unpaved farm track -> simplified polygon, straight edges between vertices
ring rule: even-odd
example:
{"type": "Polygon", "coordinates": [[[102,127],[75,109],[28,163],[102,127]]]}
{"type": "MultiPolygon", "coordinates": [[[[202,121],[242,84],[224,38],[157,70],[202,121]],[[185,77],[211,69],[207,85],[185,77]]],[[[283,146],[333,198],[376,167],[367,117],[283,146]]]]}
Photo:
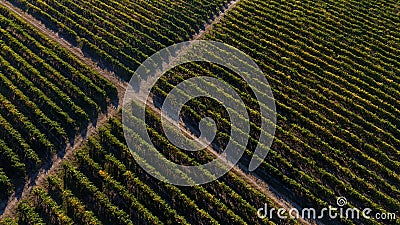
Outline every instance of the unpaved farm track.
{"type": "MultiPolygon", "coordinates": [[[[123,102],[124,93],[128,84],[120,79],[111,71],[102,68],[94,61],[90,58],[86,57],[80,48],[74,46],[70,43],[48,28],[38,20],[6,1],[0,0],[0,3],[22,18],[55,42],[67,49],[72,53],[80,60],[96,71],[101,75],[111,81],[116,87],[118,91],[118,102],[120,103],[117,107],[113,106],[108,107],[108,114],[100,114],[96,122],[96,125],[90,124],[87,129],[85,137],[91,136],[97,133],[97,128],[102,126],[107,122],[108,118],[116,115],[123,102]]],[[[53,174],[60,170],[63,162],[72,158],[75,150],[79,148],[85,143],[85,139],[81,134],[75,137],[74,146],[68,145],[65,150],[59,152],[65,152],[62,158],[55,155],[50,165],[45,165],[33,179],[35,181],[27,181],[22,190],[22,188],[11,196],[0,218],[14,217],[16,213],[16,207],[19,201],[28,197],[34,187],[42,185],[48,175],[53,174]]],[[[231,171],[246,181],[254,188],[262,192],[269,198],[274,201],[277,206],[285,208],[289,211],[294,205],[284,200],[276,195],[265,182],[259,179],[254,175],[245,172],[239,168],[240,165],[234,167],[231,171]]],[[[240,0],[236,0],[228,3],[224,9],[211,19],[208,23],[204,25],[204,29],[199,30],[197,34],[193,35],[192,40],[199,40],[211,29],[213,25],[219,22],[227,12],[233,8],[240,0]]],[[[187,135],[191,136],[195,139],[198,139],[180,124],[172,122],[173,126],[178,126],[187,135]]],[[[151,102],[147,102],[149,108],[158,114],[162,112],[151,102]]],[[[300,222],[304,224],[310,224],[310,222],[301,219],[300,222]]],[[[213,154],[218,154],[211,148],[207,149],[213,154]]]]}

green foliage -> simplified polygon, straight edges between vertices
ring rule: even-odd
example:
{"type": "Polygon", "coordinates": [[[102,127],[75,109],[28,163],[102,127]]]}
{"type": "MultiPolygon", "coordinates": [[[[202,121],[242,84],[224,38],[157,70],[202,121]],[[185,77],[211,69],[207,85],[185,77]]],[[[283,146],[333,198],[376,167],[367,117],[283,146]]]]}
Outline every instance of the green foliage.
{"type": "Polygon", "coordinates": [[[9,185],[8,180],[17,186],[24,183],[26,178],[36,173],[45,163],[50,161],[55,154],[66,147],[68,139],[74,138],[80,131],[87,127],[88,123],[96,119],[100,110],[105,110],[109,104],[117,98],[116,88],[111,83],[78,60],[63,48],[51,41],[26,22],[10,11],[4,6],[0,6],[0,99],[1,103],[0,110],[0,164],[4,169],[2,176],[1,198],[3,199],[9,196],[14,188],[9,185]]]}

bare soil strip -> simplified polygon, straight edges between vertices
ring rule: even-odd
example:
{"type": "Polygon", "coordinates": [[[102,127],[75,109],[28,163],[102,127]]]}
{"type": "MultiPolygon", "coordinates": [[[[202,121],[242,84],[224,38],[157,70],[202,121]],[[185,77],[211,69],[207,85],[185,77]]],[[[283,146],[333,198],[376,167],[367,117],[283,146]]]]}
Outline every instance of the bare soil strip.
{"type": "MultiPolygon", "coordinates": [[[[73,146],[68,145],[66,149],[63,157],[54,156],[53,160],[50,165],[45,165],[38,173],[33,181],[27,181],[23,188],[11,196],[3,213],[0,218],[13,217],[16,215],[16,207],[19,201],[28,197],[33,188],[42,185],[48,175],[53,174],[60,170],[63,162],[71,159],[75,150],[80,148],[85,142],[86,138],[97,133],[97,128],[102,126],[107,122],[108,118],[116,115],[121,105],[117,107],[109,106],[107,114],[100,114],[95,125],[91,124],[88,126],[85,138],[81,135],[76,136],[73,146]]],[[[55,42],[67,49],[72,53],[80,60],[91,67],[100,74],[112,82],[118,88],[118,93],[119,103],[123,102],[124,93],[128,84],[120,79],[111,71],[102,68],[94,61],[90,58],[86,57],[80,48],[74,46],[70,43],[48,28],[41,22],[30,15],[24,12],[7,1],[0,0],[0,3],[22,18],[55,42]]],[[[244,168],[243,164],[234,167],[231,171],[242,178],[252,186],[263,193],[269,198],[275,202],[276,206],[284,208],[289,211],[294,205],[278,196],[279,191],[274,190],[269,187],[267,183],[257,178],[257,176],[250,173],[246,173],[238,167],[244,168]]],[[[219,22],[227,12],[233,8],[240,0],[235,0],[227,4],[225,8],[221,11],[204,26],[204,29],[200,30],[191,39],[196,40],[202,39],[205,34],[211,29],[213,25],[219,22]]],[[[194,139],[198,139],[192,133],[181,125],[174,122],[170,119],[167,119],[174,125],[179,127],[186,135],[190,136],[194,139]]],[[[151,103],[147,102],[149,108],[161,116],[161,111],[151,103]]],[[[219,155],[210,146],[208,149],[213,155],[219,155]]],[[[304,224],[311,224],[309,221],[301,220],[299,221],[304,224]]],[[[264,206],[253,206],[256,208],[264,206]]]]}

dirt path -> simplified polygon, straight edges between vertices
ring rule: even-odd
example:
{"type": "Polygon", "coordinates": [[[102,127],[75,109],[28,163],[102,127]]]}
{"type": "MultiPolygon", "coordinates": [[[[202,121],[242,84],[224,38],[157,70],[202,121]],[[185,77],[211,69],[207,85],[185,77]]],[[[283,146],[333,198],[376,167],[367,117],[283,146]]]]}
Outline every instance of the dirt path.
{"type": "Polygon", "coordinates": [[[209,22],[205,24],[205,28],[202,30],[201,30],[196,34],[192,37],[192,40],[198,40],[202,39],[205,34],[210,30],[212,29],[213,25],[219,23],[219,22],[225,15],[227,13],[241,0],[233,0],[235,1],[230,1],[223,10],[218,12],[218,15],[217,15],[209,22]]]}
{"type": "MultiPolygon", "coordinates": [[[[19,16],[24,19],[51,39],[70,51],[81,61],[90,66],[100,74],[109,80],[117,87],[118,91],[119,102],[122,103],[125,90],[127,86],[127,83],[116,77],[113,72],[101,68],[91,59],[85,56],[81,49],[74,46],[64,39],[60,38],[58,34],[50,30],[42,23],[30,15],[17,8],[10,3],[3,0],[0,0],[0,4],[4,5],[19,16]]],[[[27,182],[19,194],[14,194],[10,199],[3,213],[0,218],[14,216],[16,211],[16,207],[19,201],[28,197],[32,189],[36,186],[42,185],[48,175],[53,174],[60,170],[63,161],[71,159],[74,151],[83,145],[86,140],[80,135],[75,138],[74,146],[66,146],[65,155],[61,158],[55,156],[51,165],[43,168],[51,167],[48,169],[41,169],[34,180],[34,182],[27,182]]],[[[234,167],[231,171],[242,178],[252,186],[263,193],[269,198],[274,201],[277,206],[285,208],[288,210],[294,206],[290,203],[285,201],[272,191],[269,186],[255,175],[245,173],[240,167],[244,168],[243,164],[234,167]]],[[[191,40],[199,40],[212,28],[214,24],[218,23],[228,11],[232,9],[240,0],[231,1],[231,2],[210,21],[206,24],[203,29],[193,36],[191,40]]],[[[117,108],[113,107],[109,107],[107,115],[100,114],[95,127],[92,123],[87,129],[86,137],[93,135],[97,132],[97,128],[105,124],[108,118],[117,114],[118,110],[121,106],[121,103],[117,108]]],[[[174,125],[180,127],[185,134],[196,139],[194,135],[180,124],[177,124],[170,119],[167,119],[174,125]]],[[[159,114],[162,112],[152,103],[148,104],[149,108],[159,114]]],[[[215,155],[219,155],[212,148],[208,148],[209,152],[215,155]]],[[[304,224],[310,224],[308,221],[300,220],[304,224]]],[[[254,206],[258,208],[263,206],[254,206]]]]}
{"type": "MultiPolygon", "coordinates": [[[[277,195],[277,190],[273,189],[265,182],[261,179],[255,174],[251,172],[245,172],[247,167],[239,162],[239,163],[230,170],[229,173],[233,173],[232,172],[244,180],[254,188],[262,193],[275,203],[275,207],[285,208],[287,212],[291,209],[295,207],[295,205],[285,200],[277,195]]],[[[164,117],[168,122],[171,125],[179,128],[184,135],[198,142],[199,146],[207,146],[206,149],[208,151],[216,157],[218,157],[219,153],[215,151],[212,147],[208,146],[203,140],[197,138],[194,134],[190,132],[191,127],[187,128],[183,123],[177,123],[171,118],[167,117],[168,112],[163,114],[164,117]]],[[[157,108],[150,98],[147,102],[147,107],[156,113],[157,115],[161,116],[161,109],[157,108]]],[[[299,218],[298,221],[303,224],[317,224],[310,221],[299,218]]],[[[145,99],[137,98],[144,104],[145,99]]],[[[252,205],[257,208],[264,206],[258,206],[252,205]]],[[[280,196],[285,197],[284,194],[280,196]]]]}
{"type": "Polygon", "coordinates": [[[66,40],[62,38],[56,33],[49,29],[41,22],[29,14],[26,13],[20,9],[16,7],[9,2],[4,0],[0,0],[0,4],[5,6],[20,17],[37,29],[43,33],[48,37],[63,47],[67,49],[72,53],[80,60],[91,67],[96,71],[109,80],[116,86],[120,95],[122,95],[118,97],[121,99],[127,84],[120,79],[111,71],[100,68],[97,63],[90,58],[86,57],[80,48],[74,46],[66,40]]]}

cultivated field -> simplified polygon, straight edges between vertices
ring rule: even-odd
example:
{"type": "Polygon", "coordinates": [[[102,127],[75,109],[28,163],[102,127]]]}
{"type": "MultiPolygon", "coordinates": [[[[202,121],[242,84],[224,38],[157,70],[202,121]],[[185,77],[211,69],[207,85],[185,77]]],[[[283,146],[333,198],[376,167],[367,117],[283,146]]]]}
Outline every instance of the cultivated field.
{"type": "MultiPolygon", "coordinates": [[[[197,1],[171,0],[156,1],[94,0],[88,1],[66,0],[12,0],[0,8],[0,191],[0,198],[5,204],[11,195],[16,201],[0,224],[277,224],[400,224],[400,219],[376,219],[375,214],[400,217],[400,4],[395,1],[294,1],[243,0],[234,2],[201,0],[197,1]],[[270,151],[260,167],[252,172],[246,170],[259,139],[267,131],[260,129],[261,109],[270,109],[255,98],[255,94],[244,80],[228,69],[209,63],[190,63],[175,68],[164,75],[152,90],[154,96],[148,109],[146,121],[153,144],[171,161],[186,165],[206,164],[225,148],[231,131],[243,129],[231,124],[226,110],[217,102],[207,98],[194,98],[181,110],[181,120],[187,136],[194,138],[199,134],[198,125],[203,117],[215,119],[218,131],[211,148],[196,152],[184,151],[172,145],[166,137],[161,125],[159,108],[168,94],[177,84],[192,77],[209,76],[228,82],[244,101],[251,120],[249,140],[245,153],[235,169],[212,183],[190,187],[179,187],[155,179],[139,166],[126,145],[120,111],[111,108],[120,106],[123,87],[141,63],[155,52],[172,44],[195,39],[213,40],[232,45],[251,56],[264,73],[273,91],[277,110],[276,134],[270,151]],[[371,209],[371,218],[321,218],[309,220],[297,219],[280,219],[275,211],[272,218],[257,217],[257,210],[266,204],[271,208],[312,208],[338,207],[338,197],[346,197],[346,208],[371,209]],[[50,167],[57,153],[61,161],[54,170],[19,200],[13,193],[19,190],[42,169],[50,167]],[[114,110],[103,126],[91,126],[90,138],[85,135],[89,125],[94,124],[110,110],[114,110]],[[14,6],[34,17],[36,21],[26,21],[9,10],[14,6]],[[63,40],[80,49],[80,53],[69,52],[63,40]],[[86,138],[83,145],[70,149],[77,137],[86,138]],[[31,26],[40,22],[47,27],[41,32],[31,26]],[[103,76],[103,71],[112,72],[119,80],[103,76]],[[64,161],[62,156],[69,149],[74,156],[64,161]],[[46,37],[51,31],[59,35],[51,39],[46,37]],[[87,62],[82,57],[94,61],[99,67],[87,62]]],[[[137,140],[137,149],[145,149],[146,144],[136,130],[128,130],[137,140]]],[[[132,121],[144,122],[132,114],[132,121]]],[[[192,86],[204,93],[201,86],[192,86]]],[[[170,171],[177,175],[183,171],[170,171]]]]}
{"type": "Polygon", "coordinates": [[[24,183],[26,177],[30,177],[49,162],[54,154],[62,152],[74,137],[87,127],[89,123],[97,121],[98,113],[106,111],[109,104],[117,99],[117,92],[113,84],[95,72],[89,67],[79,61],[70,53],[39,33],[24,21],[13,14],[4,7],[0,5],[0,33],[1,37],[0,44],[0,97],[1,101],[0,110],[0,144],[1,180],[0,184],[1,190],[0,197],[3,202],[11,193],[24,183]]]}

